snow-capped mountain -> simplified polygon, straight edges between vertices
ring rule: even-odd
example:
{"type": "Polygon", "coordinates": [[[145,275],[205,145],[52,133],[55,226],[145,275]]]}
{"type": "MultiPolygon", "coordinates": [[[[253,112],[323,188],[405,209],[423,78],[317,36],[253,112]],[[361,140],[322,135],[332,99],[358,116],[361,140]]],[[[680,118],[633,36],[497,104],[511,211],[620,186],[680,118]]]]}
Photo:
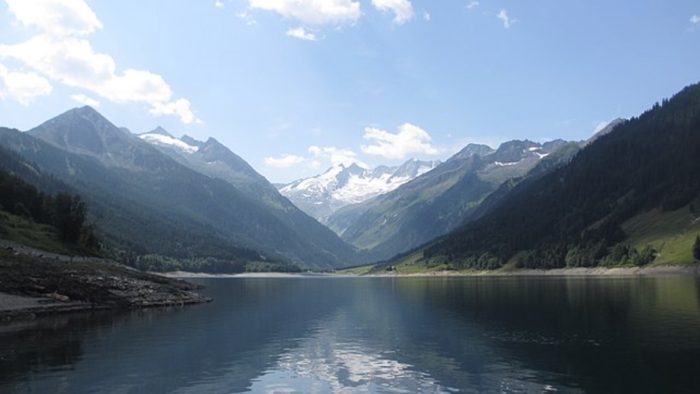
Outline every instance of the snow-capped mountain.
{"type": "Polygon", "coordinates": [[[374,197],[394,190],[400,186],[440,165],[440,161],[421,161],[412,159],[399,166],[379,166],[375,168],[365,168],[355,163],[348,165],[337,165],[330,168],[325,172],[317,176],[298,180],[289,184],[280,186],[279,191],[305,212],[323,222],[330,215],[337,210],[347,205],[363,202],[374,197]]]}

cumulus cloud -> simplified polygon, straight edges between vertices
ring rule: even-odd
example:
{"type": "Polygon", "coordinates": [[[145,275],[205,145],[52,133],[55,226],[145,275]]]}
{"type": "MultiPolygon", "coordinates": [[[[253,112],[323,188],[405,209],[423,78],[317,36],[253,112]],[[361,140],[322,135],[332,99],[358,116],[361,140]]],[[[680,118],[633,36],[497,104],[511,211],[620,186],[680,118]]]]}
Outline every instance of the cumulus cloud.
{"type": "Polygon", "coordinates": [[[138,102],[147,104],[151,107],[150,112],[155,115],[174,115],[179,117],[182,122],[188,124],[198,120],[191,110],[189,101],[185,99],[173,100],[173,92],[162,76],[147,70],[126,69],[121,72],[117,71],[116,62],[110,55],[95,51],[86,36],[103,26],[96,16],[83,0],[40,0],[34,1],[6,0],[9,10],[21,24],[38,28],[40,33],[19,44],[0,44],[0,57],[15,59],[52,80],[74,87],[90,91],[105,99],[119,103],[138,102]]]}
{"type": "Polygon", "coordinates": [[[326,24],[339,25],[350,24],[355,22],[361,17],[360,2],[352,0],[249,0],[249,6],[252,8],[275,12],[287,18],[294,19],[307,24],[318,25],[328,25],[326,24]]]}
{"type": "Polygon", "coordinates": [[[690,17],[690,22],[694,24],[700,24],[700,15],[694,15],[690,17]]]}
{"type": "Polygon", "coordinates": [[[182,98],[169,102],[152,102],[152,108],[148,111],[154,115],[174,115],[180,118],[181,121],[186,124],[196,123],[201,124],[203,122],[195,116],[191,109],[191,103],[186,99],[182,98]]]}
{"type": "Polygon", "coordinates": [[[18,72],[9,71],[3,64],[0,64],[0,100],[9,99],[16,101],[25,106],[29,105],[36,97],[47,95],[52,92],[52,87],[48,80],[34,73],[18,72]]]}
{"type": "Polygon", "coordinates": [[[371,0],[374,7],[381,11],[387,11],[391,12],[395,15],[394,19],[394,23],[399,24],[403,24],[412,19],[414,15],[412,4],[409,0],[371,0]]]}
{"type": "Polygon", "coordinates": [[[333,165],[348,165],[355,163],[362,165],[366,165],[359,161],[355,152],[348,149],[338,148],[333,146],[325,147],[321,147],[313,145],[308,148],[308,152],[313,156],[311,162],[313,167],[319,167],[322,161],[328,161],[333,165]]]}
{"type": "Polygon", "coordinates": [[[95,14],[83,0],[34,0],[30,1],[24,0],[6,0],[8,9],[22,25],[37,28],[53,35],[87,35],[99,29],[103,26],[95,14]]]}
{"type": "Polygon", "coordinates": [[[100,102],[94,99],[82,94],[75,94],[70,96],[73,100],[81,104],[90,106],[96,108],[100,107],[100,102]]]}
{"type": "Polygon", "coordinates": [[[368,154],[381,156],[388,159],[403,159],[410,155],[415,154],[434,155],[439,153],[439,150],[431,144],[432,139],[429,133],[418,126],[408,123],[399,126],[397,133],[391,133],[387,131],[376,128],[370,127],[365,128],[363,138],[371,142],[371,145],[363,145],[361,148],[364,153],[368,154]]]}
{"type": "Polygon", "coordinates": [[[317,40],[316,35],[312,32],[308,31],[302,27],[298,27],[298,28],[289,29],[286,34],[291,37],[293,37],[299,39],[310,41],[315,41],[317,40]]]}
{"type": "Polygon", "coordinates": [[[224,8],[224,4],[222,0],[215,0],[214,5],[217,8],[224,8]]]}
{"type": "Polygon", "coordinates": [[[467,9],[473,9],[479,6],[480,4],[480,2],[478,1],[471,1],[466,5],[467,9]]]}
{"type": "Polygon", "coordinates": [[[515,20],[511,18],[508,14],[507,10],[503,9],[501,9],[501,11],[497,14],[497,18],[503,23],[504,28],[509,29],[511,26],[515,21],[515,20]]]}
{"type": "Polygon", "coordinates": [[[306,159],[300,156],[289,154],[284,154],[277,157],[266,157],[264,160],[265,164],[271,167],[280,168],[288,168],[304,162],[306,159]]]}

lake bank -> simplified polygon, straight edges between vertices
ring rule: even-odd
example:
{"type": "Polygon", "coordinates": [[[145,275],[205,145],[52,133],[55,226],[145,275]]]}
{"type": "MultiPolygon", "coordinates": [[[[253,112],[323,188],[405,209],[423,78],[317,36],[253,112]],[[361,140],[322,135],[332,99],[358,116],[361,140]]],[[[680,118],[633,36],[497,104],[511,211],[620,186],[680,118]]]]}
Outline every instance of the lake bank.
{"type": "Polygon", "coordinates": [[[542,269],[510,269],[475,271],[451,271],[447,270],[439,271],[411,272],[402,272],[390,271],[373,273],[369,273],[361,276],[386,277],[414,277],[481,276],[550,276],[555,277],[559,276],[582,277],[588,276],[603,277],[630,276],[656,276],[679,275],[700,276],[700,264],[693,264],[689,265],[640,267],[593,267],[563,268],[546,270],[542,269]]]}
{"type": "Polygon", "coordinates": [[[655,276],[678,275],[700,276],[700,263],[690,265],[639,267],[603,267],[581,268],[567,268],[546,270],[532,269],[521,269],[473,271],[454,271],[446,270],[415,272],[404,272],[390,271],[360,274],[347,272],[329,273],[277,273],[273,272],[263,273],[217,274],[180,271],[153,273],[160,276],[179,279],[196,278],[295,278],[330,277],[334,278],[343,277],[458,277],[481,276],[562,276],[600,276],[604,277],[627,276],[655,276]]]}
{"type": "Polygon", "coordinates": [[[141,272],[112,261],[98,258],[63,256],[44,254],[40,251],[8,246],[0,252],[0,321],[34,317],[49,314],[98,310],[161,307],[204,303],[212,300],[197,293],[200,286],[183,281],[141,272]]]}
{"type": "Polygon", "coordinates": [[[353,275],[346,275],[327,273],[315,273],[311,272],[303,273],[288,273],[266,272],[227,274],[218,274],[197,272],[177,271],[173,271],[171,272],[152,272],[152,274],[168,278],[178,279],[197,278],[293,278],[298,277],[302,278],[323,277],[355,276],[353,275]]]}

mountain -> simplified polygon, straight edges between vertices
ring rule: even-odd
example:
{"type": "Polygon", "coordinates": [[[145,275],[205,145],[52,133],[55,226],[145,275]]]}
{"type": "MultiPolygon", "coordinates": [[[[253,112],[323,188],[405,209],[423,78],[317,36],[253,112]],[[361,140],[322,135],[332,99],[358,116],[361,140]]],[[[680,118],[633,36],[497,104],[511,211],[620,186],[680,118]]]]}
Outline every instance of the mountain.
{"type": "Polygon", "coordinates": [[[334,233],[303,212],[285,197],[264,177],[258,173],[244,160],[214,138],[210,138],[203,142],[188,136],[178,139],[160,127],[152,131],[138,135],[139,138],[149,143],[174,160],[191,169],[215,179],[219,179],[228,183],[252,200],[265,207],[267,211],[287,227],[302,235],[315,249],[325,251],[338,257],[338,264],[348,264],[358,258],[354,250],[334,233]]]}
{"type": "Polygon", "coordinates": [[[496,151],[485,145],[470,144],[439,166],[390,192],[359,204],[347,206],[337,211],[328,219],[327,224],[346,241],[367,251],[375,258],[384,259],[418,246],[461,225],[475,212],[481,202],[507,180],[524,176],[545,158],[567,145],[563,140],[557,140],[541,144],[526,140],[504,142],[496,151]]]}
{"type": "MultiPolygon", "coordinates": [[[[159,148],[141,138],[118,128],[89,106],[68,111],[25,133],[9,129],[0,129],[0,144],[20,154],[24,159],[36,164],[39,170],[61,180],[79,193],[87,202],[94,219],[106,239],[120,248],[142,254],[152,253],[182,259],[197,257],[236,258],[289,261],[305,266],[325,269],[355,262],[355,251],[311,218],[300,222],[288,218],[226,181],[198,172],[167,155],[159,148]]],[[[213,139],[208,146],[197,147],[196,153],[209,157],[227,152],[213,139]]],[[[242,165],[241,171],[254,178],[255,173],[247,173],[245,162],[225,155],[220,160],[242,165]]],[[[172,142],[163,130],[158,130],[162,143],[172,142]]]]}
{"type": "Polygon", "coordinates": [[[263,176],[258,173],[244,160],[215,139],[211,137],[204,142],[196,140],[192,137],[186,136],[179,140],[163,129],[159,127],[152,131],[137,135],[141,139],[150,144],[172,159],[187,167],[211,177],[223,180],[231,184],[254,199],[260,199],[264,194],[267,201],[270,193],[279,199],[283,199],[276,190],[263,176]]]}
{"type": "Polygon", "coordinates": [[[412,159],[397,167],[380,166],[373,169],[365,168],[355,164],[334,166],[318,176],[298,180],[279,188],[280,192],[287,197],[297,206],[323,223],[334,212],[347,205],[359,203],[381,194],[394,190],[403,184],[431,170],[441,163],[434,161],[423,161],[412,159]]]}
{"type": "Polygon", "coordinates": [[[532,181],[518,184],[486,214],[424,248],[419,258],[429,263],[447,262],[457,268],[496,268],[510,262],[517,267],[542,268],[628,264],[642,265],[654,261],[658,263],[688,263],[693,261],[691,246],[700,230],[700,83],[686,88],[669,100],[628,121],[620,122],[577,153],[570,162],[532,181]]]}

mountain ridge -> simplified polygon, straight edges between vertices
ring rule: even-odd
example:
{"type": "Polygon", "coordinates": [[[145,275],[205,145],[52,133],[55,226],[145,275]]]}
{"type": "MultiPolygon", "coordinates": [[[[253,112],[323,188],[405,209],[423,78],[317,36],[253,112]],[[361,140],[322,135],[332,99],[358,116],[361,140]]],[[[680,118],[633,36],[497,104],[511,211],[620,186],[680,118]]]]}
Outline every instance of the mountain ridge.
{"type": "Polygon", "coordinates": [[[320,175],[301,179],[279,187],[280,192],[288,198],[296,205],[323,223],[331,214],[344,206],[365,201],[378,195],[386,193],[436,167],[440,163],[436,161],[423,161],[415,159],[410,159],[398,166],[378,166],[374,168],[366,168],[355,163],[334,165],[320,175]]]}
{"type": "Polygon", "coordinates": [[[484,199],[505,181],[523,176],[543,159],[567,143],[562,140],[555,140],[542,144],[526,140],[514,140],[503,143],[496,150],[484,145],[470,144],[434,169],[404,184],[392,191],[362,203],[344,207],[332,215],[326,223],[346,241],[369,252],[376,259],[385,259],[418,246],[457,227],[466,221],[484,199]]]}
{"type": "MultiPolygon", "coordinates": [[[[356,261],[357,256],[353,248],[345,244],[329,230],[307,217],[305,226],[294,227],[289,220],[283,220],[284,213],[274,212],[230,183],[198,172],[178,162],[147,142],[118,128],[92,108],[84,107],[68,111],[25,133],[4,129],[0,136],[0,143],[37,163],[45,171],[75,187],[88,201],[97,206],[96,219],[114,241],[125,237],[126,243],[144,251],[153,250],[163,254],[173,253],[182,258],[195,253],[200,255],[209,245],[230,243],[259,250],[272,259],[288,258],[300,264],[327,269],[356,261]],[[198,240],[187,236],[186,231],[206,235],[211,241],[198,240]],[[147,236],[149,226],[157,224],[161,234],[147,236]],[[172,245],[166,237],[166,233],[179,234],[171,237],[181,246],[172,245]],[[139,215],[151,217],[149,222],[141,222],[139,215]],[[120,229],[135,228],[126,234],[120,229]]],[[[226,255],[223,247],[214,255],[226,255]]],[[[270,184],[269,189],[276,194],[275,189],[270,184]]]]}

